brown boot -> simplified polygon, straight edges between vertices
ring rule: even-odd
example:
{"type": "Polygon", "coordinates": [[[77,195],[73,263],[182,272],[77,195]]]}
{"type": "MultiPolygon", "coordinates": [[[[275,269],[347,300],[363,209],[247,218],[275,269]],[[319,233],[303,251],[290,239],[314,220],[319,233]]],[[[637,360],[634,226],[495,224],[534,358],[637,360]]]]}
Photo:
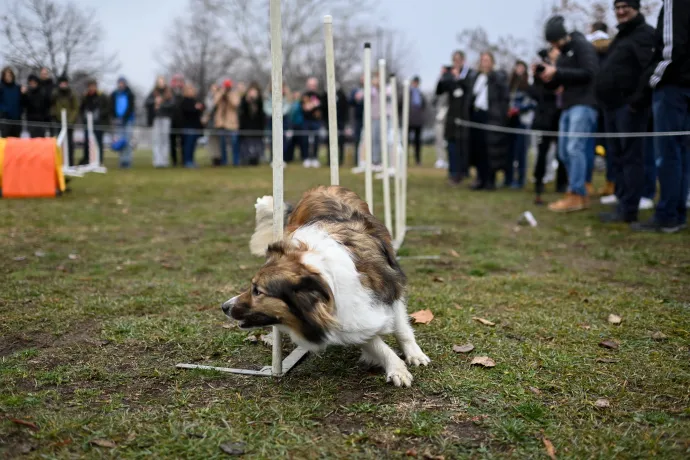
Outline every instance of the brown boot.
{"type": "Polygon", "coordinates": [[[592,183],[591,182],[585,184],[587,196],[591,196],[590,197],[595,195],[595,189],[592,183]]]}
{"type": "Polygon", "coordinates": [[[582,196],[569,192],[568,192],[563,199],[560,200],[549,205],[548,210],[555,212],[564,213],[568,213],[583,210],[587,208],[588,204],[586,198],[582,196]]]}
{"type": "Polygon", "coordinates": [[[615,185],[613,182],[609,182],[607,181],[604,187],[600,188],[599,191],[599,195],[603,196],[607,196],[614,195],[615,193],[615,185]]]}

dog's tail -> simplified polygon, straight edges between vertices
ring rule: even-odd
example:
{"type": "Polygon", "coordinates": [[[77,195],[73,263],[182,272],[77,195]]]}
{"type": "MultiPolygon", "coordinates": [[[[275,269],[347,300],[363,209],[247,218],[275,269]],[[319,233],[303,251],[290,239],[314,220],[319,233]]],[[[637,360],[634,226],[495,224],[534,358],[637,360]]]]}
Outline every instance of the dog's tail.
{"type": "MultiPolygon", "coordinates": [[[[250,250],[251,254],[261,257],[266,255],[266,250],[270,244],[274,242],[273,233],[273,196],[265,196],[257,199],[255,206],[256,212],[256,222],[255,231],[250,240],[250,250]]],[[[285,215],[284,217],[286,225],[289,216],[293,209],[291,205],[285,203],[285,215]]]]}

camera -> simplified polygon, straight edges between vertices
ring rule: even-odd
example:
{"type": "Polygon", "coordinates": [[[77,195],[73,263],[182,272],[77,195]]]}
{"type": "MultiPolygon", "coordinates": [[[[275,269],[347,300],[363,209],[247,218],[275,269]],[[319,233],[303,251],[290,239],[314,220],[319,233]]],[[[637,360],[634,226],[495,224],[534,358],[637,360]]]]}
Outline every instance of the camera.
{"type": "Polygon", "coordinates": [[[544,72],[545,68],[546,67],[542,64],[538,64],[536,67],[535,71],[537,75],[538,75],[544,72]]]}

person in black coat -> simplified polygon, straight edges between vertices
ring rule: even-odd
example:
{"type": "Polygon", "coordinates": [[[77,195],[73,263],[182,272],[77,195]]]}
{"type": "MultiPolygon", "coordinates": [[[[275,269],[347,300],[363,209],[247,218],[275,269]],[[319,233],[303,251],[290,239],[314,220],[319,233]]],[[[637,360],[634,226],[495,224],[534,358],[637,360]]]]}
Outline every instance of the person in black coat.
{"type": "Polygon", "coordinates": [[[475,77],[475,71],[465,64],[465,54],[461,51],[456,51],[452,57],[453,65],[442,68],[441,76],[436,89],[436,95],[447,94],[449,103],[445,121],[444,137],[447,142],[448,155],[449,183],[454,186],[459,184],[468,174],[470,147],[470,130],[465,126],[457,124],[455,120],[469,120],[469,102],[471,98],[471,83],[475,77]]]}
{"type": "MultiPolygon", "coordinates": [[[[51,76],[50,70],[46,67],[41,67],[39,75],[39,86],[43,94],[44,100],[44,110],[42,122],[52,122],[59,123],[59,121],[52,118],[51,111],[52,98],[56,85],[54,80],[51,76]]],[[[56,125],[48,129],[51,136],[57,136],[60,127],[56,125]]]]}
{"type": "Polygon", "coordinates": [[[49,105],[46,109],[46,99],[37,76],[33,74],[28,76],[27,84],[27,88],[23,95],[23,102],[27,124],[29,134],[31,138],[45,137],[46,131],[45,125],[43,125],[46,121],[46,112],[50,109],[49,105]]]}
{"type": "MultiPolygon", "coordinates": [[[[96,80],[89,80],[87,84],[87,90],[81,101],[79,110],[82,121],[86,125],[87,123],[88,113],[91,113],[93,118],[94,137],[99,151],[99,163],[102,164],[104,151],[103,143],[104,127],[110,124],[110,116],[111,112],[110,105],[110,98],[98,89],[98,85],[96,80]]],[[[84,143],[83,148],[83,156],[79,164],[85,165],[89,163],[90,151],[90,142],[88,129],[85,129],[84,143]]]]}
{"type": "Polygon", "coordinates": [[[240,103],[239,113],[240,141],[240,164],[245,165],[258,165],[264,153],[264,140],[263,133],[265,126],[265,118],[263,110],[263,100],[260,87],[257,82],[252,82],[248,88],[240,103]]]}
{"type": "MultiPolygon", "coordinates": [[[[339,163],[341,166],[344,162],[345,144],[345,129],[349,121],[350,115],[350,108],[347,96],[344,90],[339,85],[336,91],[336,113],[338,137],[337,135],[339,163]]],[[[328,109],[325,109],[325,119],[326,129],[329,129],[328,109]]],[[[327,141],[330,147],[330,133],[329,131],[327,141]]],[[[356,153],[355,154],[355,166],[357,166],[356,153]]],[[[327,95],[326,97],[326,108],[328,102],[327,95]]]]}
{"type": "Polygon", "coordinates": [[[352,91],[348,100],[349,104],[353,109],[353,133],[355,146],[354,155],[354,163],[356,167],[359,166],[359,147],[362,140],[361,138],[363,133],[363,121],[364,117],[363,113],[364,109],[364,91],[363,87],[364,83],[364,76],[361,76],[359,85],[354,89],[352,91]]]}
{"type": "MultiPolygon", "coordinates": [[[[655,32],[653,27],[647,24],[644,15],[639,12],[640,4],[639,0],[620,0],[615,3],[619,32],[609,47],[608,56],[603,65],[599,74],[596,89],[598,99],[603,107],[606,131],[610,133],[631,132],[645,132],[649,118],[649,107],[641,108],[632,108],[629,104],[636,96],[638,82],[651,61],[653,55],[655,32]]],[[[644,139],[637,137],[631,138],[608,138],[607,155],[611,155],[613,170],[618,173],[614,180],[619,207],[612,213],[601,214],[601,219],[605,222],[632,222],[637,220],[639,203],[644,190],[644,139]]]]}
{"type": "MultiPolygon", "coordinates": [[[[471,87],[471,103],[468,107],[470,114],[469,119],[475,123],[503,127],[507,126],[509,102],[510,98],[509,94],[507,76],[494,70],[495,60],[491,52],[483,52],[480,58],[480,71],[475,77],[471,87]]],[[[508,153],[509,138],[507,134],[496,131],[491,131],[481,128],[472,128],[470,132],[471,148],[471,164],[475,164],[477,171],[477,180],[471,188],[475,190],[496,190],[496,172],[501,170],[507,171],[510,160],[508,153]]]]}
{"type": "Polygon", "coordinates": [[[201,136],[201,131],[203,128],[201,117],[205,106],[197,98],[197,90],[192,85],[188,84],[184,86],[183,97],[180,104],[181,122],[183,131],[182,140],[182,154],[183,166],[186,168],[197,168],[194,159],[197,141],[201,136]]]}
{"type": "Polygon", "coordinates": [[[5,67],[0,73],[0,120],[7,120],[4,123],[0,122],[0,135],[3,137],[20,137],[22,128],[21,123],[21,117],[23,110],[22,88],[16,82],[16,78],[13,70],[9,67],[5,67]]]}

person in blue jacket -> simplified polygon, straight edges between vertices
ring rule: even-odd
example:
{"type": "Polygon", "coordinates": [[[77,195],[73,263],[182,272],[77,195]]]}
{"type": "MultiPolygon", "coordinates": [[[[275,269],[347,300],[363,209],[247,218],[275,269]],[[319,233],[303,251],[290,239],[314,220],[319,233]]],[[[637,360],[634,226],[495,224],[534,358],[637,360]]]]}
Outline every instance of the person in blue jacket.
{"type": "Polygon", "coordinates": [[[16,78],[13,70],[9,67],[5,67],[0,74],[1,79],[0,84],[0,135],[3,137],[20,137],[22,128],[20,121],[23,110],[22,103],[22,89],[16,82],[16,78]]]}
{"type": "Polygon", "coordinates": [[[115,137],[117,138],[114,144],[118,144],[119,162],[121,168],[125,169],[131,167],[132,157],[132,150],[131,143],[135,114],[135,96],[128,86],[127,81],[124,77],[120,77],[117,82],[117,89],[111,94],[111,102],[112,114],[116,129],[115,137]]]}

